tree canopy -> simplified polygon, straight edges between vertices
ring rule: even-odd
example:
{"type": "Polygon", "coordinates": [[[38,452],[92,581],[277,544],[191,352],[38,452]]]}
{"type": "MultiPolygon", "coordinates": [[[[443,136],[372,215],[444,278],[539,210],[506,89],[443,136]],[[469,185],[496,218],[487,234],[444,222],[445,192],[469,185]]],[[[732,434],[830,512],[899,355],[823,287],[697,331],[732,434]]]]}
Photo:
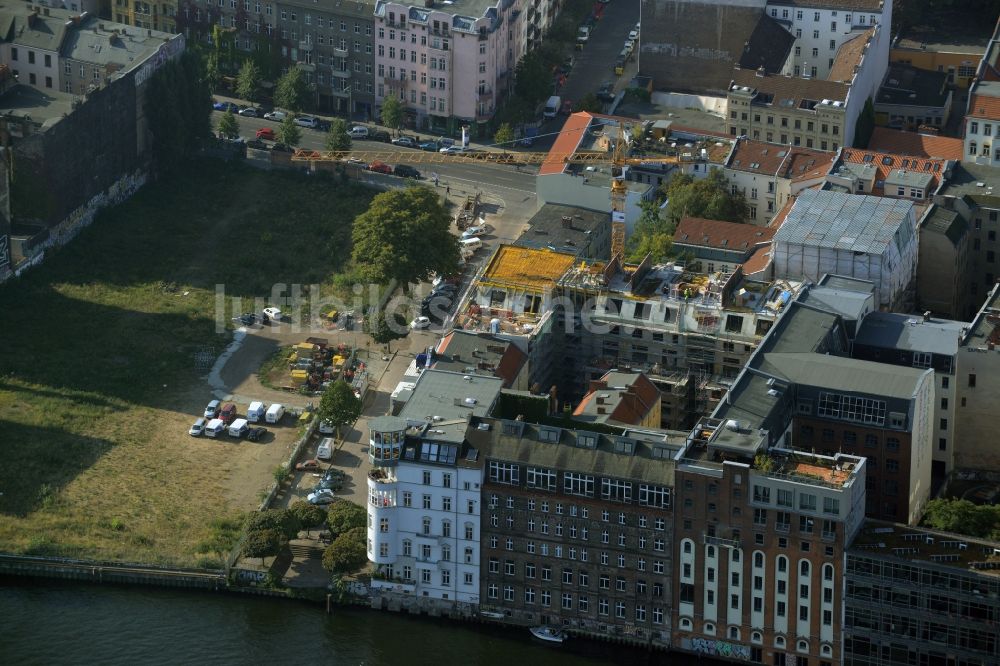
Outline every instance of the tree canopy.
{"type": "Polygon", "coordinates": [[[856,148],[866,148],[869,142],[875,126],[875,111],[870,96],[866,101],[864,106],[860,112],[855,127],[855,133],[852,144],[856,148]]]}
{"type": "Polygon", "coordinates": [[[381,108],[381,115],[382,123],[387,127],[393,130],[398,131],[403,124],[404,108],[399,98],[394,95],[388,95],[383,100],[381,108]]]}
{"type": "Polygon", "coordinates": [[[532,51],[523,56],[515,68],[515,94],[533,105],[545,99],[550,93],[552,89],[552,77],[538,52],[532,51]]]}
{"type": "Polygon", "coordinates": [[[385,345],[396,339],[406,336],[406,321],[401,319],[399,315],[394,315],[395,319],[395,326],[391,325],[388,319],[386,311],[377,309],[365,320],[365,329],[375,343],[381,345],[385,345]]]}
{"type": "Polygon", "coordinates": [[[289,115],[284,118],[280,124],[278,129],[277,136],[279,142],[291,147],[297,146],[301,140],[302,133],[300,127],[295,123],[293,118],[289,115]]]}
{"type": "Polygon", "coordinates": [[[239,98],[254,102],[257,96],[257,91],[260,85],[261,79],[260,71],[256,63],[251,59],[244,60],[244,62],[238,74],[235,89],[236,94],[239,98]]]}
{"type": "Polygon", "coordinates": [[[286,509],[268,509],[266,510],[250,514],[248,518],[247,527],[248,532],[275,530],[282,534],[287,539],[295,538],[301,527],[296,515],[286,509]]]}
{"type": "Polygon", "coordinates": [[[321,507],[305,501],[300,500],[293,503],[288,510],[298,521],[302,529],[312,529],[320,526],[326,521],[327,511],[321,507]]]}
{"type": "Polygon", "coordinates": [[[348,132],[348,126],[345,120],[340,118],[336,118],[331,121],[326,138],[326,149],[332,151],[347,151],[351,149],[351,138],[348,132]]]}
{"type": "Polygon", "coordinates": [[[934,529],[962,534],[973,537],[986,538],[993,540],[1000,540],[1000,506],[978,505],[963,499],[935,499],[928,502],[923,520],[923,524],[934,529]]]}
{"type": "Polygon", "coordinates": [[[327,518],[327,522],[332,534],[337,535],[345,533],[354,528],[365,528],[367,521],[367,513],[364,507],[349,501],[341,501],[332,504],[328,511],[327,518]]]}
{"type": "Polygon", "coordinates": [[[240,128],[238,120],[230,108],[221,117],[218,124],[218,130],[221,135],[228,138],[234,138],[239,136],[240,128]]]}
{"type": "Polygon", "coordinates": [[[341,426],[351,424],[359,418],[362,406],[360,401],[354,394],[353,388],[346,381],[338,380],[331,383],[323,393],[317,413],[318,418],[335,426],[339,430],[341,426]]]}
{"type": "Polygon", "coordinates": [[[354,571],[365,565],[367,561],[366,544],[366,531],[364,527],[357,527],[339,535],[325,551],[323,557],[323,567],[332,572],[346,573],[354,571]]]}
{"type": "Polygon", "coordinates": [[[201,140],[210,136],[212,131],[210,116],[212,108],[211,96],[199,56],[191,51],[161,67],[151,78],[147,92],[145,109],[153,139],[153,154],[158,166],[165,169],[173,168],[197,151],[201,140]]]}
{"type": "Polygon", "coordinates": [[[510,124],[505,122],[500,125],[494,135],[494,142],[505,150],[510,148],[515,139],[514,132],[510,124]]]}
{"type": "Polygon", "coordinates": [[[747,208],[745,199],[742,194],[733,194],[729,183],[719,169],[712,169],[707,177],[698,180],[689,174],[677,174],[670,180],[665,189],[665,193],[669,203],[666,216],[667,220],[675,229],[682,217],[695,217],[734,222],[744,222],[747,208]]]}
{"type": "Polygon", "coordinates": [[[291,68],[279,78],[275,88],[274,101],[276,105],[296,113],[304,107],[309,95],[309,85],[301,68],[296,66],[291,68]]]}
{"type": "Polygon", "coordinates": [[[277,555],[287,541],[279,530],[271,529],[249,531],[243,544],[242,553],[245,557],[261,557],[262,564],[265,557],[277,555]]]}
{"type": "Polygon", "coordinates": [[[448,275],[454,273],[459,263],[458,241],[450,231],[451,219],[440,199],[431,189],[419,186],[412,186],[404,190],[392,190],[381,193],[373,199],[368,210],[356,218],[352,233],[354,262],[365,279],[384,285],[395,278],[405,288],[409,283],[425,281],[433,273],[448,275]]]}
{"type": "Polygon", "coordinates": [[[651,254],[653,262],[660,262],[670,255],[675,226],[661,214],[660,202],[654,200],[640,202],[642,213],[635,226],[626,249],[627,259],[633,262],[640,262],[647,254],[651,254]]]}

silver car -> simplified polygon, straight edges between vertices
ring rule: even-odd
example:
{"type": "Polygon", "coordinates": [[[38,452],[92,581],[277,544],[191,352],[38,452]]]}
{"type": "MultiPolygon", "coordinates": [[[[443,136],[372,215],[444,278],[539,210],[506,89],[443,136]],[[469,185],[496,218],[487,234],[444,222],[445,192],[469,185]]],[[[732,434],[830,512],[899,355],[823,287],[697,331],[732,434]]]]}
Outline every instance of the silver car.
{"type": "Polygon", "coordinates": [[[189,429],[189,435],[194,437],[203,436],[206,424],[206,418],[198,418],[189,429]]]}

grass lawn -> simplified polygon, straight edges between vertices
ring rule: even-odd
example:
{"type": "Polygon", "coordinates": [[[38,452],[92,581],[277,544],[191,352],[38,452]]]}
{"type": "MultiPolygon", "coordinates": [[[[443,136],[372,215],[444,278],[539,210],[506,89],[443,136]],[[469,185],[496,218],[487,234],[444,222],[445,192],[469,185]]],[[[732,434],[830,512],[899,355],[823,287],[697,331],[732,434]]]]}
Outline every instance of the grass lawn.
{"type": "MultiPolygon", "coordinates": [[[[326,294],[348,292],[351,220],[365,209],[376,192],[331,180],[207,161],[191,163],[181,174],[148,186],[127,203],[102,214],[92,227],[22,278],[0,286],[4,344],[0,345],[0,426],[3,444],[0,478],[0,551],[190,564],[223,548],[233,530],[224,520],[249,507],[230,507],[218,491],[218,468],[226,465],[224,445],[210,449],[189,444],[162,428],[204,401],[208,390],[195,363],[195,353],[208,347],[220,352],[230,336],[216,332],[216,284],[225,284],[227,295],[267,298],[273,283],[321,284],[326,294]]],[[[270,479],[252,479],[263,488],[270,479]]]]}

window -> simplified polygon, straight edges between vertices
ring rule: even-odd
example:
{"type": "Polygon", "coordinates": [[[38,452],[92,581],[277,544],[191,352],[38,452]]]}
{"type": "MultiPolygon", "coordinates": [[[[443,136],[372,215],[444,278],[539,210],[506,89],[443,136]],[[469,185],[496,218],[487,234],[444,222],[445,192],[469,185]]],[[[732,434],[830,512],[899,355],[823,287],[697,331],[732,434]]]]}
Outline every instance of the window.
{"type": "Polygon", "coordinates": [[[423,471],[422,476],[422,481],[423,485],[430,485],[431,483],[431,473],[428,471],[423,471]]]}
{"type": "Polygon", "coordinates": [[[602,478],[602,498],[607,500],[619,502],[631,502],[632,496],[632,483],[608,478],[602,478]]]}
{"type": "Polygon", "coordinates": [[[552,470],[540,468],[534,468],[530,467],[527,469],[526,480],[528,487],[551,491],[556,491],[556,472],[552,470]]]}
{"type": "Polygon", "coordinates": [[[404,507],[412,507],[412,493],[409,491],[404,491],[402,494],[402,501],[404,507]]]}
{"type": "Polygon", "coordinates": [[[489,477],[492,482],[510,485],[517,485],[519,482],[519,465],[494,461],[490,461],[490,466],[489,477]]]}
{"type": "Polygon", "coordinates": [[[431,509],[432,496],[429,494],[424,494],[422,497],[423,504],[422,505],[424,509],[431,509]]]}
{"type": "Polygon", "coordinates": [[[976,374],[972,373],[968,374],[968,387],[971,388],[975,388],[976,386],[976,374]]]}
{"type": "Polygon", "coordinates": [[[564,491],[568,494],[581,496],[592,497],[594,493],[594,477],[570,472],[564,472],[564,491]]]}

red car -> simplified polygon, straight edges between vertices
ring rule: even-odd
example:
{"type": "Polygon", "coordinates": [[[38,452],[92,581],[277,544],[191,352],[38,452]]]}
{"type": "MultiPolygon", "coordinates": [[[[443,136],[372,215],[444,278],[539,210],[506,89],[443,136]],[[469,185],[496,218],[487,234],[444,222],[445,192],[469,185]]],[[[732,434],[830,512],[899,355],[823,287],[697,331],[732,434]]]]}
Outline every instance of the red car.
{"type": "Polygon", "coordinates": [[[392,175],[393,171],[391,166],[380,161],[374,161],[367,167],[371,171],[389,175],[392,175]]]}
{"type": "Polygon", "coordinates": [[[264,139],[273,141],[277,139],[274,131],[271,127],[263,127],[256,130],[256,139],[260,140],[264,139]]]}
{"type": "Polygon", "coordinates": [[[222,406],[218,417],[228,425],[234,421],[237,415],[237,409],[235,405],[231,403],[227,403],[222,406]]]}
{"type": "Polygon", "coordinates": [[[318,471],[322,469],[321,463],[315,459],[309,459],[297,464],[295,468],[298,471],[318,471]]]}

